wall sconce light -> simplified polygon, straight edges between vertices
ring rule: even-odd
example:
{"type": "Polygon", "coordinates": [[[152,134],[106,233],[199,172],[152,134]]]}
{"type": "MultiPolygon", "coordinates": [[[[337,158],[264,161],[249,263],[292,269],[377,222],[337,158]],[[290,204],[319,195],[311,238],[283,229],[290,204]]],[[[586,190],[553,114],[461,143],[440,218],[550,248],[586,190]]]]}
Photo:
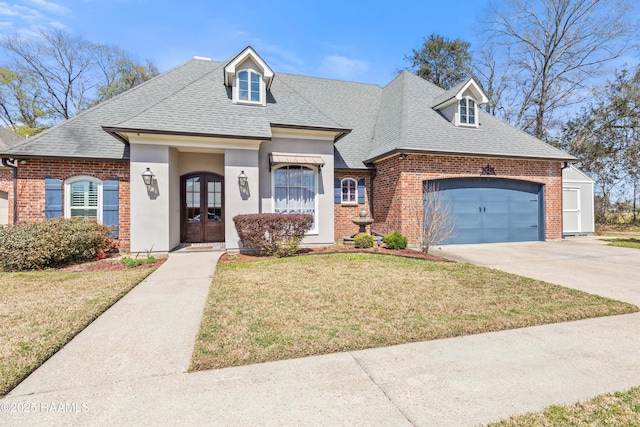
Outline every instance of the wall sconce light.
{"type": "Polygon", "coordinates": [[[144,182],[148,189],[151,185],[152,185],[154,177],[154,174],[149,170],[151,169],[147,167],[145,171],[142,173],[142,177],[144,182]]]}
{"type": "Polygon", "coordinates": [[[247,176],[244,171],[243,169],[238,177],[238,182],[241,189],[246,189],[248,186],[248,181],[247,176]]]}

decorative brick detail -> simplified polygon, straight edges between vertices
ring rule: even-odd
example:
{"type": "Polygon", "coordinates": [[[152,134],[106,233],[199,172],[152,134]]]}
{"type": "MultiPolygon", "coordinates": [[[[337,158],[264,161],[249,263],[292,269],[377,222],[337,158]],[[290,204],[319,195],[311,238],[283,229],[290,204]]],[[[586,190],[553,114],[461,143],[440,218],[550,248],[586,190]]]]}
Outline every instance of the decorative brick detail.
{"type": "Polygon", "coordinates": [[[374,230],[384,234],[396,230],[407,236],[410,243],[417,243],[419,238],[418,223],[414,218],[420,209],[420,204],[422,197],[422,184],[424,180],[447,178],[477,177],[481,176],[483,168],[489,165],[495,169],[495,179],[508,178],[544,184],[545,222],[546,239],[558,239],[562,237],[562,184],[561,161],[520,160],[455,156],[446,156],[411,154],[402,159],[397,155],[376,164],[377,172],[374,181],[374,230]]]}
{"type": "MultiPolygon", "coordinates": [[[[344,237],[348,237],[357,233],[359,228],[352,221],[352,219],[358,217],[359,213],[363,207],[366,211],[368,216],[371,217],[370,208],[370,179],[371,173],[368,171],[342,171],[336,170],[333,177],[339,179],[351,178],[357,180],[365,178],[365,199],[364,204],[338,204],[334,203],[334,237],[336,242],[341,241],[344,237]]],[[[372,224],[374,231],[376,225],[372,224]]]]}
{"type": "Polygon", "coordinates": [[[10,170],[0,170],[0,191],[8,193],[8,223],[11,224],[13,223],[13,171],[9,169],[10,170]]]}
{"type": "Polygon", "coordinates": [[[130,170],[128,162],[77,160],[63,160],[29,159],[25,163],[18,166],[17,198],[18,222],[40,221],[44,220],[44,205],[45,201],[44,182],[44,177],[51,177],[65,181],[70,178],[78,176],[86,176],[96,178],[102,181],[115,178],[119,178],[119,243],[121,249],[127,251],[130,246],[130,193],[129,180],[130,170]]]}

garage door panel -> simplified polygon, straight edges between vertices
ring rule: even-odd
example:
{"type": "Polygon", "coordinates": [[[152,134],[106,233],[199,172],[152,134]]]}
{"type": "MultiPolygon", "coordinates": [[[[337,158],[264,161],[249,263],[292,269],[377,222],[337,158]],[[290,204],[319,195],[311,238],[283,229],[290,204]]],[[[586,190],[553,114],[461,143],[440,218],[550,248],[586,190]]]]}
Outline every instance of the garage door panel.
{"type": "Polygon", "coordinates": [[[462,179],[442,180],[437,184],[444,197],[449,203],[455,224],[454,236],[448,239],[444,244],[505,242],[528,241],[539,240],[542,223],[540,204],[542,204],[541,185],[529,182],[483,178],[477,179],[462,179]]]}

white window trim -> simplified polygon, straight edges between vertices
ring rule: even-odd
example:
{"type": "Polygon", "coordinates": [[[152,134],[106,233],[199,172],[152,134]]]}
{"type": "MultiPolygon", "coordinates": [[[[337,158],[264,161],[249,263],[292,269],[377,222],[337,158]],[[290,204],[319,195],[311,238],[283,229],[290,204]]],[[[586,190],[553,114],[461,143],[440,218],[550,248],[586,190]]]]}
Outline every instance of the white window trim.
{"type": "Polygon", "coordinates": [[[457,103],[457,125],[465,127],[473,127],[478,128],[478,104],[477,100],[473,97],[469,96],[463,96],[457,103]],[[473,115],[475,123],[469,124],[471,123],[463,123],[461,119],[462,116],[461,111],[461,103],[462,99],[466,101],[467,114],[466,115],[468,121],[469,113],[469,101],[473,101],[474,105],[473,110],[474,114],[473,115]]]}
{"type": "Polygon", "coordinates": [[[235,91],[236,89],[235,98],[237,104],[258,105],[265,105],[264,98],[265,96],[263,76],[260,72],[251,68],[239,69],[235,78],[235,91]],[[240,75],[243,71],[248,73],[248,89],[249,99],[245,100],[240,99],[240,75]],[[252,73],[258,76],[259,88],[259,101],[251,101],[251,75],[252,73]]]}
{"type": "Polygon", "coordinates": [[[357,205],[358,203],[358,182],[356,179],[352,178],[343,178],[340,182],[341,204],[346,205],[357,205]],[[346,181],[353,181],[355,184],[355,200],[353,201],[346,200],[346,202],[343,198],[343,191],[342,193],[343,183],[346,181]]]}
{"type": "Polygon", "coordinates": [[[318,168],[313,166],[304,165],[298,164],[282,164],[272,169],[271,178],[271,190],[272,213],[276,213],[275,187],[275,172],[279,169],[290,166],[297,166],[308,169],[313,171],[316,177],[315,182],[315,186],[314,193],[315,191],[314,204],[315,215],[314,220],[314,226],[312,229],[305,233],[305,235],[315,235],[319,234],[319,224],[320,220],[319,213],[318,176],[318,168]]]}
{"type": "Polygon", "coordinates": [[[101,224],[103,223],[103,188],[102,181],[96,178],[88,176],[75,176],[65,181],[64,188],[64,198],[65,202],[64,215],[65,218],[71,218],[71,185],[76,182],[81,181],[89,181],[97,184],[97,193],[98,197],[97,212],[97,222],[101,224]]]}

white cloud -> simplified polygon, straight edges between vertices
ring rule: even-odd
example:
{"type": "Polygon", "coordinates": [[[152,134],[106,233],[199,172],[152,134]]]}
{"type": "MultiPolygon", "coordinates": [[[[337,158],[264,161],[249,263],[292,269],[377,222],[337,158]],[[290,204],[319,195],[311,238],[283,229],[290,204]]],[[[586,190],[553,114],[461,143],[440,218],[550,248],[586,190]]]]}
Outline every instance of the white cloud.
{"type": "Polygon", "coordinates": [[[70,11],[65,7],[56,3],[43,0],[27,0],[28,3],[39,9],[41,9],[51,13],[58,14],[65,14],[70,11]]]}
{"type": "Polygon", "coordinates": [[[332,55],[323,57],[321,64],[321,69],[326,76],[341,79],[354,79],[369,69],[369,64],[363,60],[352,59],[339,55],[332,55]]]}
{"type": "Polygon", "coordinates": [[[37,10],[32,8],[20,5],[15,4],[11,4],[0,2],[0,15],[10,17],[15,20],[20,19],[30,21],[36,20],[41,18],[43,16],[37,10]]]}

